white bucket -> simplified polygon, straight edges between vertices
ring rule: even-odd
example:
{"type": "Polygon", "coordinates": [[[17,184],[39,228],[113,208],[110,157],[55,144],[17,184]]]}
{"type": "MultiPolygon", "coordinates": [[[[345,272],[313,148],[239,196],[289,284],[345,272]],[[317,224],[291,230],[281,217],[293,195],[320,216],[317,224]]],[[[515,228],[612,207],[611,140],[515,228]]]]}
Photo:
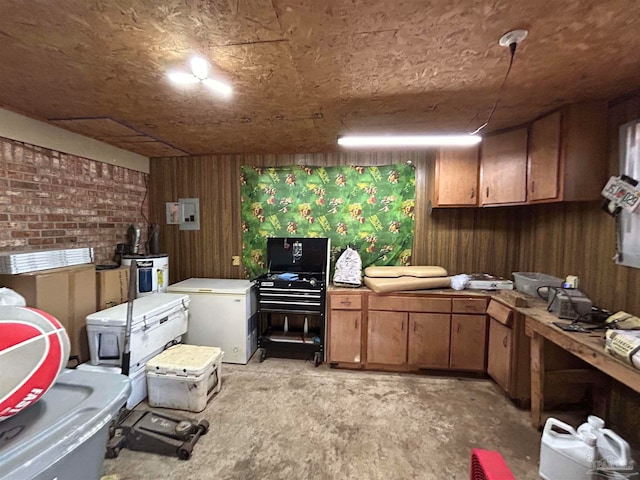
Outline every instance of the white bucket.
{"type": "Polygon", "coordinates": [[[587,419],[587,422],[579,426],[577,430],[578,434],[593,434],[596,438],[597,460],[597,469],[604,475],[613,476],[613,471],[623,475],[629,475],[636,472],[634,462],[632,458],[629,444],[620,436],[610,429],[605,428],[605,422],[600,418],[591,414],[587,419]]]}
{"type": "Polygon", "coordinates": [[[167,254],[161,254],[157,255],[124,255],[120,265],[130,267],[132,260],[136,260],[137,264],[136,291],[136,298],[154,293],[166,293],[169,282],[169,267],[167,254]]]}
{"type": "Polygon", "coordinates": [[[546,480],[595,480],[596,454],[596,437],[589,433],[580,434],[571,426],[554,418],[549,418],[545,424],[541,441],[539,476],[546,480]]]}

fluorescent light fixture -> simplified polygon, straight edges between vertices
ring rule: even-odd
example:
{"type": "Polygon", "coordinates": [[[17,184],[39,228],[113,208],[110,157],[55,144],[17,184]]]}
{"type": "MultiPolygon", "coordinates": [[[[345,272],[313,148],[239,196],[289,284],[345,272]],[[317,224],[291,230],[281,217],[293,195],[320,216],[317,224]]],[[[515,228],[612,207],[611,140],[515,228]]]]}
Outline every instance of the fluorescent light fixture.
{"type": "Polygon", "coordinates": [[[232,93],[232,87],[220,81],[210,78],[205,78],[201,80],[203,84],[215,91],[226,97],[230,97],[232,93]]]}
{"type": "Polygon", "coordinates": [[[461,135],[355,135],[343,136],[338,138],[338,144],[344,147],[352,148],[373,147],[419,147],[442,146],[470,146],[478,144],[481,140],[481,136],[475,135],[463,134],[461,135]]]}

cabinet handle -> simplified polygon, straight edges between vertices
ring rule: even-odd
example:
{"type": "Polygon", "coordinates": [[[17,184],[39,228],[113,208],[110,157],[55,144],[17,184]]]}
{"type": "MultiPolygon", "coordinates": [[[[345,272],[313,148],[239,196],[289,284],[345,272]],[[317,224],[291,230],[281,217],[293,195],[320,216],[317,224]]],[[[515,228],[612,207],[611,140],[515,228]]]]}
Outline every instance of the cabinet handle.
{"type": "Polygon", "coordinates": [[[341,305],[349,306],[351,305],[351,301],[341,301],[341,303],[340,301],[341,305]]]}
{"type": "Polygon", "coordinates": [[[488,199],[489,195],[489,187],[487,187],[486,190],[486,196],[488,199]]]}
{"type": "Polygon", "coordinates": [[[474,198],[475,196],[475,188],[472,188],[471,190],[471,194],[470,198],[474,198]]]}
{"type": "Polygon", "coordinates": [[[358,319],[355,319],[355,329],[359,328],[358,327],[358,319]]]}
{"type": "Polygon", "coordinates": [[[535,181],[532,181],[531,184],[531,192],[534,193],[535,191],[535,181]]]}
{"type": "Polygon", "coordinates": [[[416,332],[416,327],[417,323],[414,323],[413,326],[413,332],[416,332]]]}
{"type": "Polygon", "coordinates": [[[456,328],[456,333],[460,334],[458,333],[460,333],[461,326],[459,323],[456,328]]]}
{"type": "Polygon", "coordinates": [[[506,335],[503,339],[503,343],[502,341],[504,347],[506,348],[507,346],[507,337],[506,335]]]}

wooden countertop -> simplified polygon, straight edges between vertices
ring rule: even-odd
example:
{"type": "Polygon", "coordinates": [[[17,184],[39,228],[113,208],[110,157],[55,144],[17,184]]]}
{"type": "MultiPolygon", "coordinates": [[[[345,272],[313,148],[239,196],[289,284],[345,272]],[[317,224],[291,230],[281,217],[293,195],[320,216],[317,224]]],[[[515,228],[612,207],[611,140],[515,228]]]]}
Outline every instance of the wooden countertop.
{"type": "Polygon", "coordinates": [[[384,293],[376,293],[367,287],[363,286],[354,288],[330,285],[328,289],[330,293],[336,292],[343,293],[373,293],[380,296],[401,295],[416,295],[435,296],[439,295],[454,296],[463,296],[467,297],[472,296],[477,296],[486,297],[495,295],[495,291],[487,290],[465,290],[443,289],[408,290],[384,293]]]}
{"type": "Polygon", "coordinates": [[[636,391],[640,391],[640,371],[628,363],[604,351],[605,341],[605,331],[600,331],[589,333],[567,332],[552,324],[562,320],[546,310],[546,303],[541,300],[533,299],[531,306],[526,308],[515,308],[526,316],[525,325],[528,336],[538,334],[558,345],[569,352],[636,391]]]}

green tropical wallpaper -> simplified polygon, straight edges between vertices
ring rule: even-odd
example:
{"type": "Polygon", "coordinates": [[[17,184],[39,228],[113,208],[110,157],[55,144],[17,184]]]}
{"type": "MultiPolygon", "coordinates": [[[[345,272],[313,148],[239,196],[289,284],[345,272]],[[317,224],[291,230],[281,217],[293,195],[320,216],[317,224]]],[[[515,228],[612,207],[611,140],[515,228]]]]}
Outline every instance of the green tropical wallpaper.
{"type": "Polygon", "coordinates": [[[272,168],[241,166],[241,202],[243,242],[243,264],[247,278],[253,278],[266,271],[266,238],[271,237],[326,237],[331,239],[331,264],[334,265],[341,252],[348,246],[356,249],[361,256],[363,268],[372,265],[410,265],[413,240],[415,200],[415,169],[406,163],[381,166],[342,166],[328,167],[292,166],[272,168]]]}

